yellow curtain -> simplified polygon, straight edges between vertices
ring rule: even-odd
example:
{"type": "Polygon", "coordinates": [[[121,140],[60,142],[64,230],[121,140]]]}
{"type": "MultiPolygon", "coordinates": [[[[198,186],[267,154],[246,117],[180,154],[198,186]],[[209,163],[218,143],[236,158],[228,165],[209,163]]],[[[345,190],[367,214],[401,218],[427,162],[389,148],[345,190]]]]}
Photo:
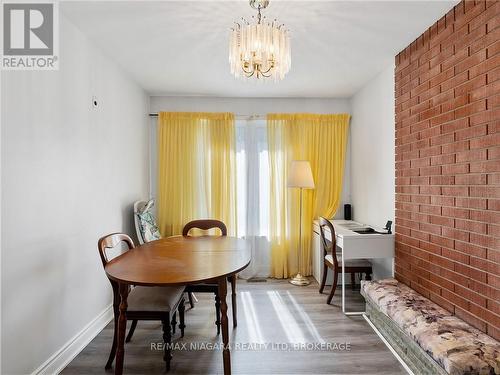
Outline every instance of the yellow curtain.
{"type": "Polygon", "coordinates": [[[234,234],[236,230],[236,164],[234,115],[230,113],[204,113],[160,112],[158,119],[158,187],[157,208],[158,224],[162,236],[181,235],[183,226],[190,220],[205,218],[219,219],[226,224],[229,234],[234,234]]]}
{"type": "Polygon", "coordinates": [[[300,271],[303,275],[311,275],[311,252],[312,220],[319,216],[332,217],[336,212],[340,202],[350,115],[346,114],[326,115],[302,114],[268,114],[267,119],[271,182],[270,206],[271,276],[278,278],[288,278],[298,271],[297,257],[299,246],[299,189],[287,188],[288,169],[292,160],[309,160],[315,184],[315,190],[303,190],[302,235],[301,245],[303,262],[300,271]]]}

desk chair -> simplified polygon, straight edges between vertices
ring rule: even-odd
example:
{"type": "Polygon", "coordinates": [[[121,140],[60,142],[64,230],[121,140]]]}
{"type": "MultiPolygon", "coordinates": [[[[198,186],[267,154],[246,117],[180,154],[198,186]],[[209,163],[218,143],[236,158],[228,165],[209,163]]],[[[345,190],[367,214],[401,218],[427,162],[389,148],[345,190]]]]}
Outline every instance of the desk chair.
{"type": "MultiPolygon", "coordinates": [[[[333,281],[331,290],[327,300],[327,304],[330,304],[335,292],[337,285],[339,272],[342,272],[341,259],[341,254],[336,251],[336,236],[333,224],[328,220],[320,216],[319,220],[320,234],[323,250],[323,268],[322,281],[320,286],[319,293],[323,293],[327,277],[328,268],[333,270],[333,281]],[[330,242],[326,237],[325,232],[326,228],[330,231],[332,240],[330,242]]],[[[365,274],[367,279],[371,280],[372,269],[371,264],[368,260],[362,259],[357,260],[349,260],[345,262],[345,268],[344,273],[351,273],[351,285],[354,290],[355,283],[355,273],[365,274]]]]}

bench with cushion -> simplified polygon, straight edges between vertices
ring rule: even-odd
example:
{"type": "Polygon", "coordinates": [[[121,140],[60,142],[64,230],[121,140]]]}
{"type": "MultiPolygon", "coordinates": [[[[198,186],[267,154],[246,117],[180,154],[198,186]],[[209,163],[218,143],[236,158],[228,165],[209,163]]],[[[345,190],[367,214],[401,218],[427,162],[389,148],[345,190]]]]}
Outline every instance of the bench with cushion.
{"type": "Polygon", "coordinates": [[[476,329],[402,283],[394,279],[387,279],[378,281],[362,281],[361,292],[366,301],[366,314],[387,340],[415,374],[450,374],[454,375],[473,374],[500,374],[500,343],[491,337],[476,329]]]}

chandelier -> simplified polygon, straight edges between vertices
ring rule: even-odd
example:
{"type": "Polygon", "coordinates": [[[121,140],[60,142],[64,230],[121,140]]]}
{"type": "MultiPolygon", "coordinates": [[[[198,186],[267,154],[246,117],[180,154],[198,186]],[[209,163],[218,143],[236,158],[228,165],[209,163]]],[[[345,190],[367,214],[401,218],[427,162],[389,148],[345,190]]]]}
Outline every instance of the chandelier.
{"type": "Polygon", "coordinates": [[[241,22],[235,22],[235,27],[231,29],[230,43],[229,48],[229,60],[232,74],[237,78],[241,77],[270,78],[276,81],[283,79],[290,69],[291,62],[290,43],[289,31],[275,19],[272,22],[266,21],[266,17],[261,15],[261,9],[266,8],[269,4],[269,0],[250,0],[250,6],[257,10],[257,19],[252,15],[253,23],[249,22],[242,17],[241,22]]]}

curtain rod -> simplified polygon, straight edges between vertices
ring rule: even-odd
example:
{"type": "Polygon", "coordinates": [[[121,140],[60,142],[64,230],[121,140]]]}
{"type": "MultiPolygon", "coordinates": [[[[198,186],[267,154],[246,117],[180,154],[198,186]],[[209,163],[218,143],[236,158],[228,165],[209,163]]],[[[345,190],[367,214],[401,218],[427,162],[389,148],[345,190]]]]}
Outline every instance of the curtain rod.
{"type": "MultiPolygon", "coordinates": [[[[235,114],[235,117],[238,119],[266,119],[266,115],[261,115],[255,114],[251,115],[235,114]]],[[[158,117],[158,113],[149,113],[149,116],[152,117],[158,117]]]]}

